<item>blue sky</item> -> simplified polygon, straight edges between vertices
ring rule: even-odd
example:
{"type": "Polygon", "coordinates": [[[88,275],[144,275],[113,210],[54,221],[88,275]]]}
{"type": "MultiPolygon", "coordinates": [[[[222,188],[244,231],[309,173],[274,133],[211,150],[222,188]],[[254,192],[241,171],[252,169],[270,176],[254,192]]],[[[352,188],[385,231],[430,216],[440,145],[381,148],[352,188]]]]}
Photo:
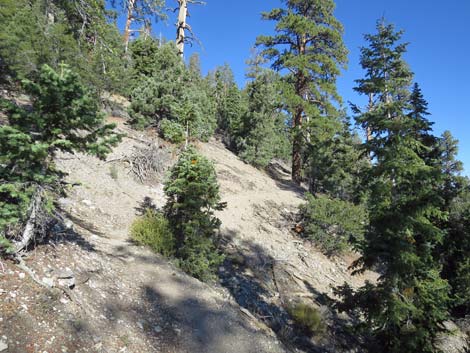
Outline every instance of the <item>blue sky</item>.
{"type": "MultiPolygon", "coordinates": [[[[358,63],[360,46],[364,45],[363,34],[374,32],[376,20],[384,16],[398,28],[405,30],[404,40],[410,42],[406,59],[415,74],[415,80],[419,83],[428,102],[434,125],[435,132],[439,134],[448,129],[460,142],[459,158],[463,161],[466,167],[466,174],[470,176],[470,116],[468,107],[470,103],[470,69],[467,62],[470,55],[470,0],[431,1],[425,0],[337,0],[336,15],[345,27],[344,41],[350,52],[348,68],[338,80],[338,89],[345,102],[351,101],[359,104],[364,101],[352,90],[355,79],[362,77],[363,73],[358,63]]],[[[259,0],[206,0],[206,6],[194,5],[190,7],[191,18],[189,22],[202,43],[202,47],[197,45],[186,50],[187,58],[194,51],[200,53],[203,73],[227,62],[232,68],[239,86],[243,86],[245,82],[246,59],[250,57],[250,50],[259,34],[271,34],[275,24],[260,20],[260,13],[281,5],[280,0],[263,1],[259,0]]],[[[167,24],[160,23],[154,24],[153,31],[157,37],[160,33],[168,39],[175,39],[174,16],[169,19],[167,24]]],[[[176,0],[166,0],[170,7],[176,0]]],[[[118,23],[122,27],[122,17],[118,23]]]]}

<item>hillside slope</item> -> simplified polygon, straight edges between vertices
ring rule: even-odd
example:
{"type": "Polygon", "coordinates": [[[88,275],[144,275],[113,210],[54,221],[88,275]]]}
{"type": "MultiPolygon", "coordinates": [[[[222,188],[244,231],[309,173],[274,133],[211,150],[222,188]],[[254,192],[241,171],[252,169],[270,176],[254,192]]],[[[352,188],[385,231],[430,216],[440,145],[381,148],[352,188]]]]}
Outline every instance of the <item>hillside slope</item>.
{"type": "MultiPolygon", "coordinates": [[[[107,162],[84,156],[61,155],[57,161],[58,167],[69,173],[67,181],[72,185],[67,196],[59,201],[66,219],[48,244],[39,245],[25,261],[38,279],[55,287],[49,291],[33,281],[25,271],[8,262],[0,266],[0,348],[7,346],[4,352],[180,352],[203,353],[308,351],[313,352],[346,352],[349,339],[341,329],[341,320],[328,309],[331,287],[346,282],[358,287],[366,279],[375,280],[375,274],[367,273],[363,276],[351,277],[347,269],[353,257],[331,259],[324,256],[308,243],[297,238],[291,230],[293,223],[292,215],[303,200],[304,191],[290,184],[286,173],[281,166],[272,167],[270,175],[245,164],[217,141],[198,144],[199,151],[215,162],[223,201],[227,202],[227,208],[217,214],[222,221],[221,241],[228,258],[220,270],[218,283],[207,285],[187,276],[163,258],[129,241],[128,229],[145,198],[150,198],[157,207],[165,203],[161,177],[144,183],[130,173],[131,166],[125,161],[138,149],[157,143],[155,136],[129,130],[117,119],[120,129],[129,134],[109,157],[107,162]],[[299,300],[305,301],[319,308],[329,329],[327,335],[312,339],[298,333],[284,310],[288,305],[299,300]]],[[[168,168],[177,156],[168,148],[163,168],[168,168]]]]}

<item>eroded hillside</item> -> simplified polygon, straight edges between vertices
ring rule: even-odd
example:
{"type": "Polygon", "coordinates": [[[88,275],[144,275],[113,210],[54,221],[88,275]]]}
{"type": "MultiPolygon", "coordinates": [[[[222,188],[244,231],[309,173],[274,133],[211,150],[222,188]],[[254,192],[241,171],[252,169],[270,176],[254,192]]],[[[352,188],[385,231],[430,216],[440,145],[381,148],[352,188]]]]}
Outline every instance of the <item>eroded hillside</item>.
{"type": "Polygon", "coordinates": [[[158,207],[165,203],[162,184],[164,172],[177,157],[171,146],[160,146],[157,138],[150,133],[140,134],[127,128],[117,119],[120,129],[129,134],[105,161],[82,155],[60,155],[57,161],[58,166],[68,173],[67,180],[70,185],[67,197],[59,200],[64,219],[62,226],[57,226],[49,243],[40,245],[26,258],[26,264],[33,272],[37,280],[54,287],[50,290],[34,282],[30,274],[10,263],[1,265],[0,304],[0,338],[7,352],[225,352],[350,351],[352,338],[344,334],[342,321],[346,318],[336,316],[329,308],[333,286],[347,282],[355,287],[375,278],[374,272],[352,277],[347,268],[355,257],[327,258],[308,243],[298,238],[292,230],[294,213],[303,199],[304,191],[291,184],[283,167],[275,164],[268,174],[245,164],[217,141],[199,144],[198,149],[215,163],[223,200],[228,206],[217,215],[222,220],[221,241],[228,258],[220,268],[218,283],[204,284],[184,274],[165,259],[129,241],[128,231],[144,200],[150,200],[158,207]],[[295,301],[302,301],[318,307],[328,328],[326,334],[312,339],[301,334],[294,327],[284,308],[295,301]],[[162,150],[161,173],[150,180],[143,180],[132,172],[132,154],[151,145],[162,150]]]}

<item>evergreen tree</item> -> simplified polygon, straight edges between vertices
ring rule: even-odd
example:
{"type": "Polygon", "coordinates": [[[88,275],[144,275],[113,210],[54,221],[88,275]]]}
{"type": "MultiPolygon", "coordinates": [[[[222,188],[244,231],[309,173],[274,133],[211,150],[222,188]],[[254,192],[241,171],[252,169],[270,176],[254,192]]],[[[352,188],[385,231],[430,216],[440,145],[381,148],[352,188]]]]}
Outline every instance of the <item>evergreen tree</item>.
{"type": "Polygon", "coordinates": [[[426,134],[432,130],[432,123],[425,117],[431,114],[428,111],[428,104],[423,95],[418,83],[414,83],[410,96],[410,111],[408,116],[416,122],[415,129],[417,133],[417,138],[421,137],[420,133],[421,134],[426,134]]]}
{"type": "Polygon", "coordinates": [[[346,63],[347,57],[347,52],[342,40],[343,27],[333,14],[335,6],[333,0],[284,0],[287,9],[278,8],[262,15],[264,19],[276,21],[276,36],[259,36],[256,44],[265,47],[263,53],[266,58],[273,61],[272,67],[278,71],[286,72],[281,89],[285,102],[285,107],[292,116],[292,137],[293,141],[292,158],[292,180],[299,184],[302,180],[302,153],[305,140],[319,138],[323,135],[323,130],[330,130],[332,124],[337,126],[338,111],[334,103],[340,101],[336,88],[336,78],[340,73],[340,67],[346,63]],[[311,131],[308,132],[303,126],[305,120],[311,131]]]}
{"type": "Polygon", "coordinates": [[[150,36],[145,38],[139,38],[130,44],[129,48],[132,66],[131,73],[132,71],[132,77],[131,90],[135,89],[141,82],[141,81],[147,77],[152,77],[157,72],[162,70],[163,63],[160,61],[161,53],[159,53],[159,49],[162,43],[160,43],[155,39],[150,36]]]}
{"type": "MultiPolygon", "coordinates": [[[[156,50],[153,60],[148,60],[145,69],[140,70],[137,87],[133,91],[131,97],[131,103],[129,111],[132,124],[140,129],[150,126],[157,126],[164,137],[176,143],[185,140],[185,130],[192,137],[206,141],[213,134],[215,127],[215,105],[210,94],[208,86],[199,78],[193,76],[185,66],[173,42],[168,42],[156,50]]],[[[153,46],[148,38],[146,42],[153,46]]]]}
{"type": "Polygon", "coordinates": [[[120,136],[112,132],[114,125],[104,123],[104,118],[99,112],[97,102],[81,83],[78,77],[66,65],[61,65],[58,73],[45,64],[41,70],[37,82],[24,81],[25,92],[32,98],[32,109],[14,105],[6,100],[2,102],[2,109],[8,118],[8,123],[0,127],[0,237],[12,237],[16,235],[14,224],[26,222],[28,211],[37,194],[60,179],[61,174],[54,167],[54,156],[57,151],[72,152],[83,152],[103,158],[119,140],[120,136]]]}
{"type": "Polygon", "coordinates": [[[84,82],[99,92],[106,90],[117,92],[124,92],[126,88],[125,84],[127,72],[122,56],[124,49],[118,30],[115,25],[109,22],[113,14],[106,10],[104,0],[62,1],[23,0],[15,1],[5,0],[0,8],[0,55],[4,69],[13,76],[33,78],[37,76],[42,65],[47,64],[56,69],[60,63],[64,62],[70,65],[82,78],[84,82]]]}
{"type": "Polygon", "coordinates": [[[442,273],[443,278],[447,279],[451,287],[451,312],[458,317],[464,317],[470,314],[470,265],[469,261],[470,253],[470,181],[461,175],[463,168],[462,162],[457,159],[458,147],[458,141],[446,130],[438,140],[434,153],[434,159],[442,175],[442,181],[440,186],[439,193],[443,199],[448,218],[441,222],[446,232],[445,240],[436,250],[436,256],[441,258],[443,266],[442,273]]]}
{"type": "Polygon", "coordinates": [[[253,81],[249,83],[246,89],[248,103],[248,107],[241,119],[241,125],[239,135],[237,138],[237,148],[242,159],[259,167],[266,167],[273,158],[279,158],[287,160],[289,156],[289,137],[286,123],[287,117],[281,110],[281,98],[278,92],[277,87],[278,78],[277,74],[270,70],[266,70],[257,74],[253,81]]]}
{"type": "Polygon", "coordinates": [[[463,170],[463,163],[457,159],[458,147],[458,140],[455,139],[449,131],[444,131],[440,139],[438,139],[436,148],[435,148],[434,152],[436,156],[435,159],[440,169],[443,176],[443,181],[441,187],[441,194],[444,199],[445,204],[448,206],[451,202],[460,192],[463,184],[465,184],[465,180],[459,175],[463,170]]]}
{"type": "Polygon", "coordinates": [[[200,79],[202,78],[200,57],[198,53],[194,53],[190,56],[189,60],[188,69],[192,76],[196,79],[200,79]]]}
{"type": "Polygon", "coordinates": [[[216,105],[216,113],[218,130],[222,134],[223,140],[228,147],[236,151],[236,142],[237,138],[240,134],[241,124],[241,117],[244,111],[244,103],[242,95],[234,79],[233,73],[229,65],[225,63],[225,65],[216,69],[213,80],[213,88],[216,105]]]}
{"type": "Polygon", "coordinates": [[[462,318],[470,314],[470,181],[467,179],[457,195],[452,200],[449,209],[449,217],[446,226],[447,233],[443,244],[438,250],[443,262],[443,267],[442,276],[449,281],[451,288],[451,310],[454,316],[462,318]]]}
{"type": "Polygon", "coordinates": [[[172,169],[168,180],[165,185],[164,191],[168,199],[164,211],[176,238],[176,255],[180,260],[180,266],[187,272],[202,280],[209,279],[223,258],[218,252],[217,245],[216,232],[220,226],[220,220],[214,216],[214,212],[224,208],[224,204],[220,202],[219,188],[214,167],[211,162],[200,154],[190,145],[180,156],[178,161],[172,169]]]}
{"type": "Polygon", "coordinates": [[[360,177],[369,169],[369,164],[363,153],[361,146],[361,141],[357,133],[351,130],[349,122],[345,120],[342,125],[342,130],[338,132],[332,131],[330,137],[312,141],[306,145],[307,151],[307,156],[306,163],[308,163],[306,173],[309,178],[309,190],[313,195],[322,194],[326,194],[333,198],[337,198],[341,200],[353,202],[360,202],[365,191],[360,177]]]}
{"type": "Polygon", "coordinates": [[[448,283],[440,277],[440,265],[434,254],[434,250],[443,241],[444,231],[437,226],[445,217],[438,192],[441,176],[440,169],[427,164],[420,154],[423,148],[422,140],[416,136],[416,126],[427,126],[420,117],[407,114],[409,107],[409,87],[412,75],[403,59],[406,46],[398,43],[402,32],[395,32],[394,27],[379,20],[377,27],[378,34],[365,36],[370,46],[362,50],[361,63],[366,71],[366,79],[358,81],[361,88],[367,82],[367,93],[374,92],[377,102],[374,108],[358,117],[358,121],[370,129],[371,139],[365,144],[375,158],[367,179],[370,190],[369,202],[370,224],[360,247],[362,256],[355,264],[360,271],[373,268],[381,268],[377,284],[368,283],[355,292],[346,285],[337,291],[345,298],[339,308],[362,314],[364,321],[357,327],[372,335],[368,349],[372,352],[436,352],[436,337],[447,317],[448,283]]]}

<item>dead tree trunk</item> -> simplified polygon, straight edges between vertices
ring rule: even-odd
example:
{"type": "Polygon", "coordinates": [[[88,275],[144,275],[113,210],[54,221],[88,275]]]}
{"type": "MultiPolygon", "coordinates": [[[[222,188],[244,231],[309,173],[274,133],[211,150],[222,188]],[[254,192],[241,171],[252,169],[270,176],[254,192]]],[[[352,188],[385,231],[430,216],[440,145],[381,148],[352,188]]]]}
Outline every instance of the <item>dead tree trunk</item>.
{"type": "Polygon", "coordinates": [[[29,210],[29,217],[23,232],[21,239],[14,244],[16,252],[17,253],[24,249],[33,241],[38,213],[40,209],[42,201],[42,194],[39,189],[34,195],[31,202],[29,210]]]}
{"type": "Polygon", "coordinates": [[[130,39],[131,25],[134,18],[134,13],[133,15],[135,3],[136,0],[128,0],[127,5],[127,15],[125,27],[124,32],[124,36],[125,50],[127,53],[129,41],[130,39]]]}
{"type": "Polygon", "coordinates": [[[185,30],[187,26],[186,20],[188,15],[187,0],[178,0],[178,4],[179,8],[178,13],[177,30],[176,37],[176,44],[178,51],[178,53],[182,58],[184,54],[185,36],[185,30]]]}

